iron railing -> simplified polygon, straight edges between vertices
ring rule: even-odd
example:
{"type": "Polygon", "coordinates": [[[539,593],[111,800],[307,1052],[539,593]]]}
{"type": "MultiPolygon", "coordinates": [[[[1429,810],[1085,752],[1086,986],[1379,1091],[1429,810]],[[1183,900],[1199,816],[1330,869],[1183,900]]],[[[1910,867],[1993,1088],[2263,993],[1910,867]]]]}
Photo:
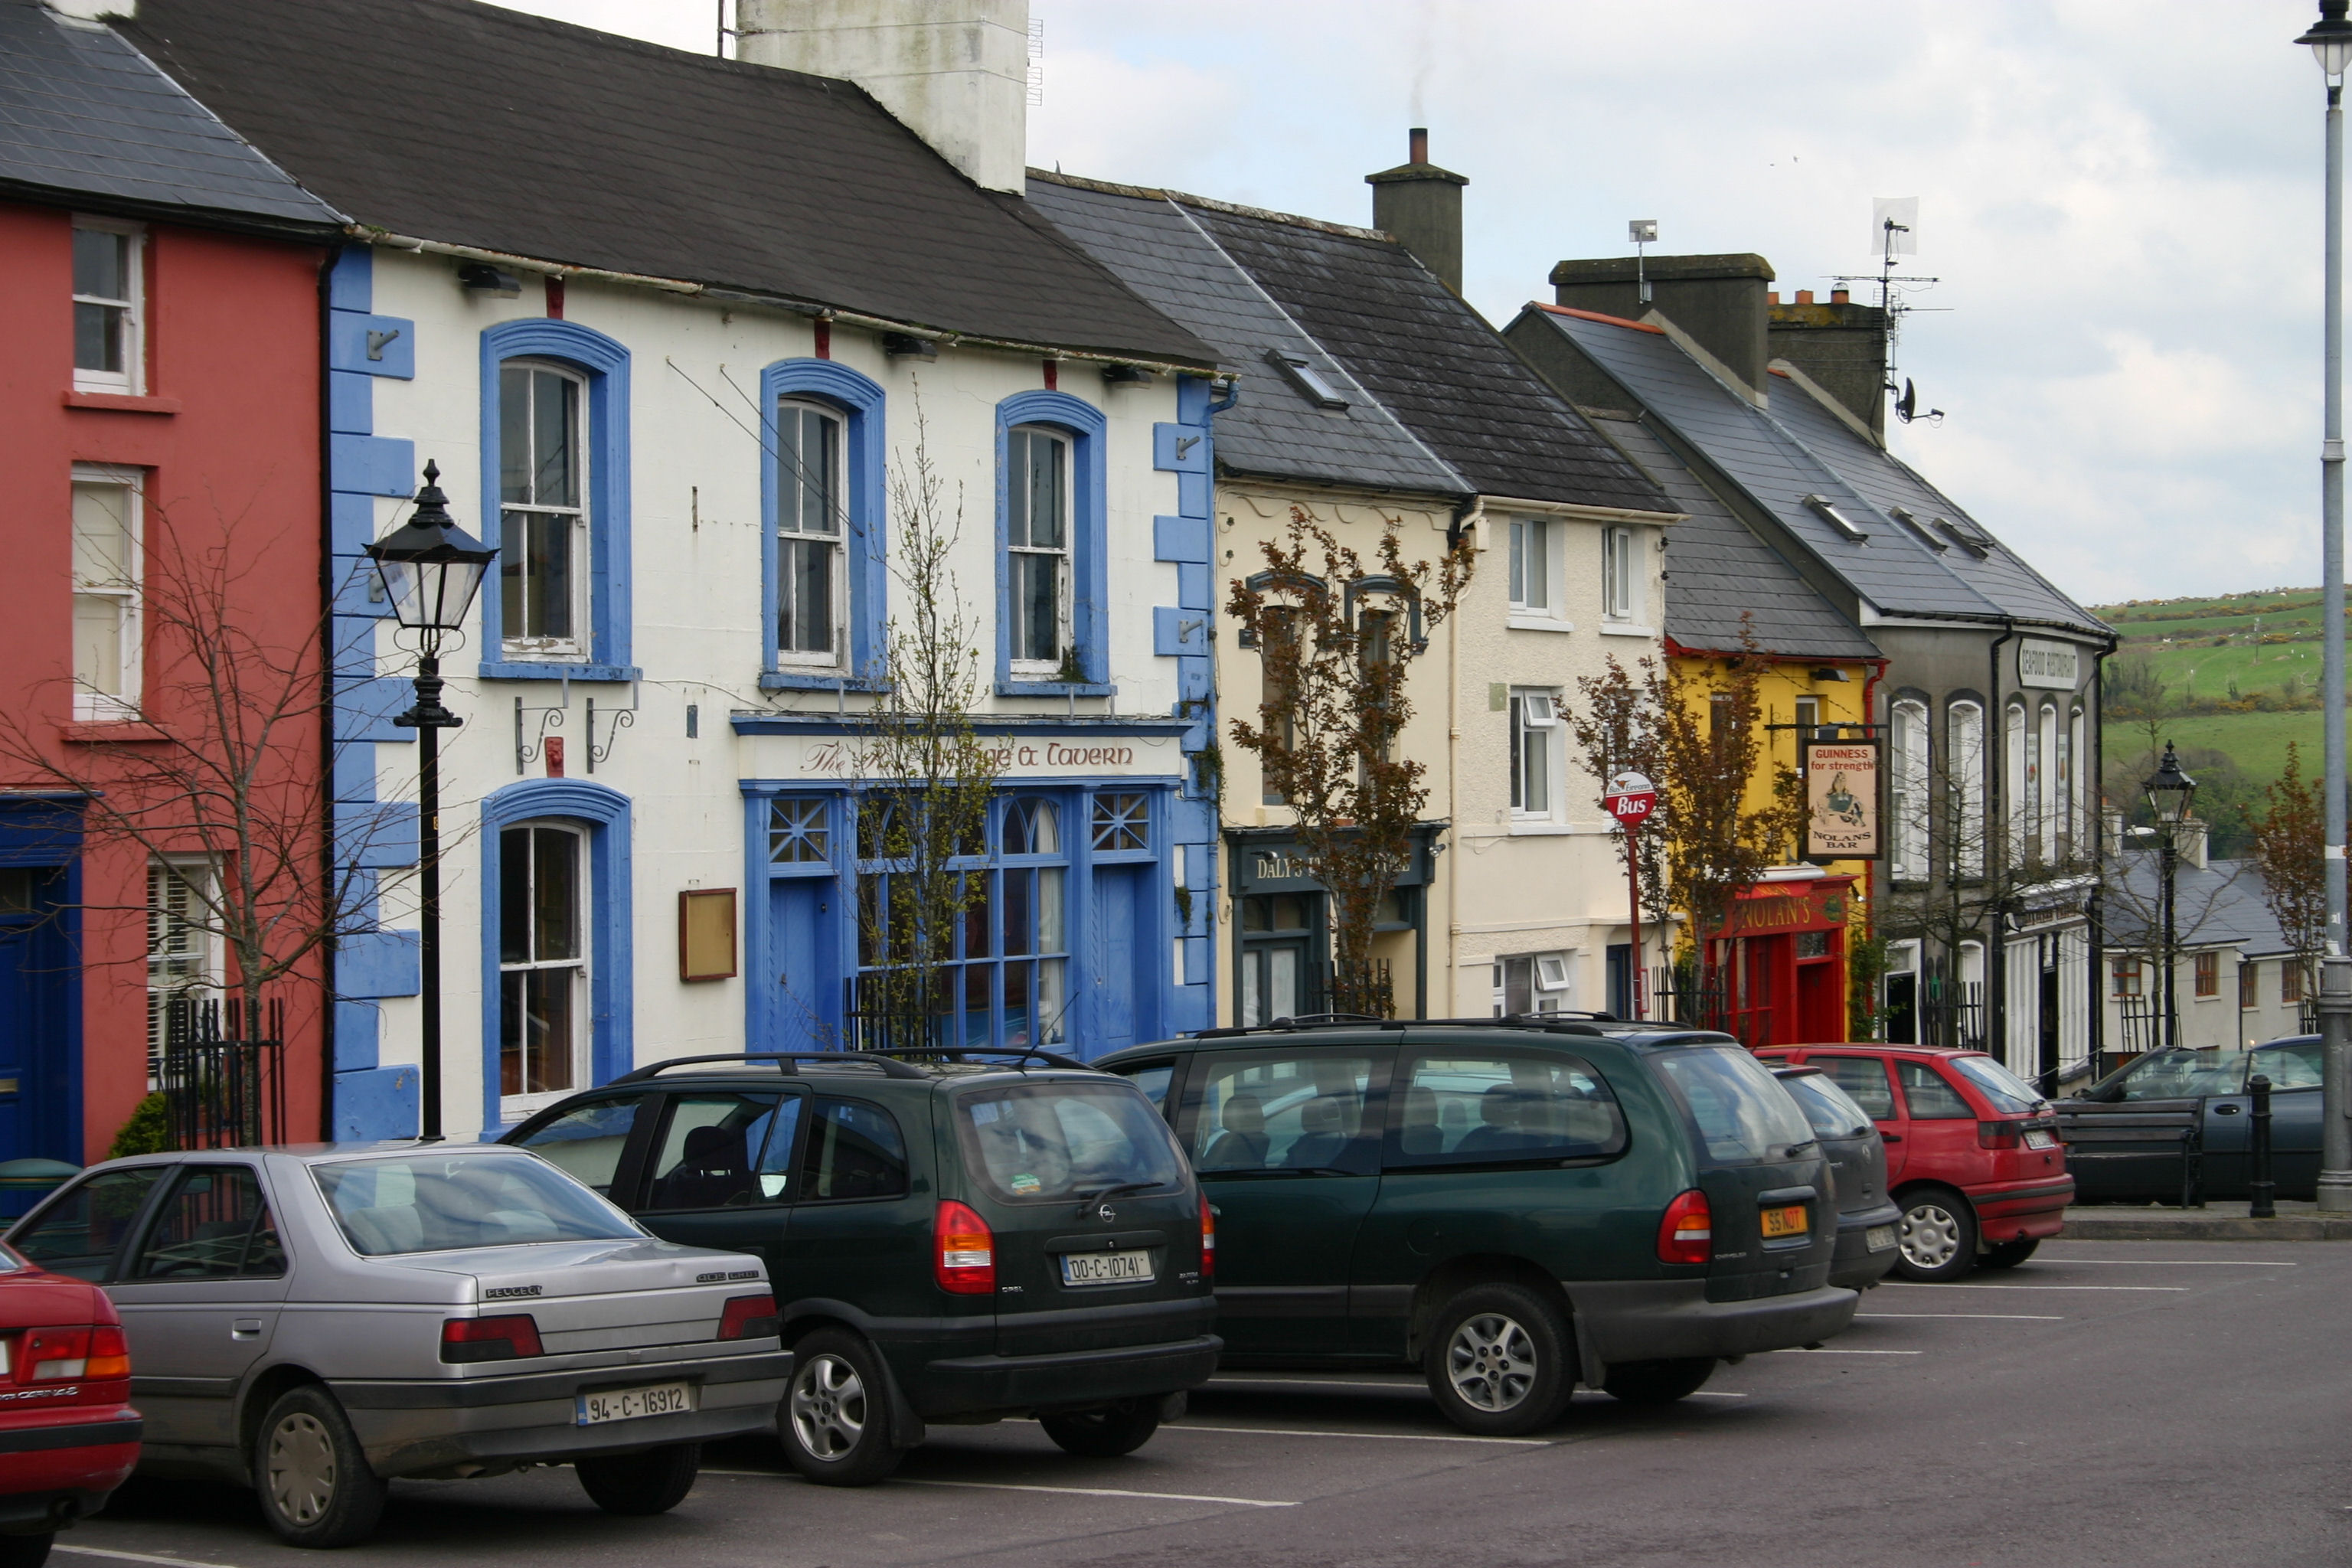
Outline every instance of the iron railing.
{"type": "Polygon", "coordinates": [[[285,1135],[285,1095],[282,1068],[283,1003],[275,997],[265,1001],[250,1019],[241,998],[199,997],[173,997],[166,1005],[162,1087],[174,1147],[183,1150],[218,1149],[280,1142],[285,1135]]]}

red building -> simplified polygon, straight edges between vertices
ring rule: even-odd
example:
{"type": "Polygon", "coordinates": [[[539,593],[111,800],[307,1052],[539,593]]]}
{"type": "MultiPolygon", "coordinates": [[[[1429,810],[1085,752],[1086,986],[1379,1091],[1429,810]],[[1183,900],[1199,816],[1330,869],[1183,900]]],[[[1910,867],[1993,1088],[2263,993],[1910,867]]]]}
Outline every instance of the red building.
{"type": "Polygon", "coordinates": [[[94,1161],[152,1087],[166,1018],[202,1019],[184,1004],[240,995],[239,937],[276,968],[260,1033],[278,1034],[284,1133],[307,1139],[320,1128],[326,1006],[320,910],[337,895],[326,882],[323,700],[321,279],[341,219],[233,135],[117,37],[56,6],[0,5],[0,399],[9,494],[0,520],[8,611],[0,620],[0,1156],[94,1161]]]}
{"type": "Polygon", "coordinates": [[[1841,1041],[1849,1037],[1846,944],[1853,877],[1824,874],[1814,878],[1762,881],[1735,897],[1722,928],[1711,934],[1712,961],[1720,978],[1728,1028],[1751,1047],[1841,1041]]]}

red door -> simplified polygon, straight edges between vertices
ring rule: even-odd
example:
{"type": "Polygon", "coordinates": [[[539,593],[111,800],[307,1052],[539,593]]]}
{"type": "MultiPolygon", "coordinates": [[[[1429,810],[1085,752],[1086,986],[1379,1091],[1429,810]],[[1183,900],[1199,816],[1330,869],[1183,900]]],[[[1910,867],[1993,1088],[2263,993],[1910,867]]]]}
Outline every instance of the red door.
{"type": "Polygon", "coordinates": [[[1837,962],[1833,957],[1799,960],[1796,965],[1796,1026],[1792,1039],[1798,1042],[1816,1042],[1839,1039],[1846,1035],[1843,1000],[1839,994],[1837,962]]]}
{"type": "Polygon", "coordinates": [[[1977,1113],[1931,1061],[1897,1059],[1893,1064],[1900,1090],[1906,1168],[1915,1179],[1943,1179],[1958,1188],[1978,1179],[1982,1160],[1976,1129],[1977,1113]]]}

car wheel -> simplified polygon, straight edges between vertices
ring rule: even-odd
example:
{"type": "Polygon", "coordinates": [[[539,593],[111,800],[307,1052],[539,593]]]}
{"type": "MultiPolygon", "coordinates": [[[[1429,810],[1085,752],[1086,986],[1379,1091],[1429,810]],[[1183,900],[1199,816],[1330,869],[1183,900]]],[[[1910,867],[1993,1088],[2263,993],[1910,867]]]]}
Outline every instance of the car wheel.
{"type": "Polygon", "coordinates": [[[795,1368],[783,1402],[779,1426],[788,1460],[802,1476],[821,1485],[862,1486],[880,1480],[896,1469],[902,1453],[891,1441],[887,1385],[878,1354],[867,1342],[845,1330],[822,1329],[805,1337],[795,1347],[795,1368]]]}
{"type": "Polygon", "coordinates": [[[268,1408],[257,1436],[252,1470],[265,1519],[276,1533],[291,1546],[333,1549],[355,1543],[371,1534],[381,1515],[389,1489],[372,1470],[339,1403],[322,1387],[306,1384],[288,1391],[268,1408]]]}
{"type": "Polygon", "coordinates": [[[1448,1301],[1433,1324],[1424,1353],[1424,1369],[1432,1393],[1446,1416],[1465,1431],[1486,1436],[1516,1436],[1550,1424],[1566,1405],[1573,1386],[1570,1331],[1559,1310],[1528,1287],[1492,1283],[1466,1289],[1448,1301]]]}
{"type": "Polygon", "coordinates": [[[54,1537],[54,1532],[43,1531],[38,1533],[0,1536],[0,1568],[41,1568],[48,1557],[54,1537]]]}
{"type": "Polygon", "coordinates": [[[1040,1425],[1047,1436],[1066,1453],[1084,1458],[1119,1458],[1136,1451],[1149,1441],[1160,1425],[1164,1397],[1156,1396],[1088,1411],[1039,1416],[1040,1425]]]}
{"type": "Polygon", "coordinates": [[[1708,1381],[1717,1364],[1715,1358],[1705,1357],[1647,1361],[1611,1365],[1602,1389],[1622,1403],[1643,1405],[1671,1404],[1696,1392],[1708,1381]]]}
{"type": "Polygon", "coordinates": [[[591,1500],[606,1512],[626,1516],[654,1516],[668,1511],[685,1499],[697,1480],[700,1453],[698,1444],[677,1444],[638,1453],[583,1458],[573,1461],[576,1476],[591,1500]]]}
{"type": "Polygon", "coordinates": [[[2032,1258],[2038,1247],[2040,1237],[2025,1237],[1990,1245],[1978,1259],[1979,1267],[1990,1268],[2011,1268],[2032,1258]]]}
{"type": "Polygon", "coordinates": [[[1927,1187],[1905,1195],[1898,1234],[1898,1256],[1891,1270],[1901,1278],[1916,1282],[1951,1282],[1965,1277],[1977,1264],[1977,1225],[1968,1202],[1948,1190],[1927,1187]]]}

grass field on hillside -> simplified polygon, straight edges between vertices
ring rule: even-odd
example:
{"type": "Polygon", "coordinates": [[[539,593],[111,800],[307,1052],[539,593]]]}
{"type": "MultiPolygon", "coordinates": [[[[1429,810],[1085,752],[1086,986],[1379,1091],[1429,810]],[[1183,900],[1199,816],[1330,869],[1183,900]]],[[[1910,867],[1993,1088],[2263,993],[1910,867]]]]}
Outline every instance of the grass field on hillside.
{"type": "Polygon", "coordinates": [[[2157,674],[2169,687],[2189,700],[2220,700],[2227,697],[2233,680],[2246,697],[2261,690],[2276,696],[2290,676],[2296,678],[2306,700],[2315,689],[2321,674],[2321,644],[2315,636],[2308,642],[2219,647],[2203,643],[2147,650],[2157,674]]]}
{"type": "MultiPolygon", "coordinates": [[[[2211,749],[2228,755],[2247,780],[2260,786],[2279,776],[2284,768],[2287,742],[2297,742],[2305,777],[2317,773],[2323,752],[2322,712],[2315,710],[2291,712],[2229,714],[2183,717],[2168,725],[2168,737],[2181,749],[2211,749]]],[[[2137,723],[2116,721],[2105,726],[2105,752],[2111,760],[2135,755],[2145,748],[2144,733],[2137,723]]]]}

